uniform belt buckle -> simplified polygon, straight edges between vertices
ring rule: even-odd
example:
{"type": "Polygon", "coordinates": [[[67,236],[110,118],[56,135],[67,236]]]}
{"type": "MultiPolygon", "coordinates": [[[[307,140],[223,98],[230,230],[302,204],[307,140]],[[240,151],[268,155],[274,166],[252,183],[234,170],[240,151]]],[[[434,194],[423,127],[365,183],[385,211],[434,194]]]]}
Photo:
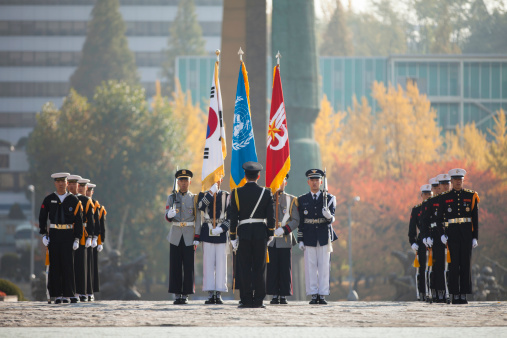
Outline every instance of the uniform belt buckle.
{"type": "Polygon", "coordinates": [[[185,227],[187,223],[185,222],[180,222],[180,227],[185,227]]]}

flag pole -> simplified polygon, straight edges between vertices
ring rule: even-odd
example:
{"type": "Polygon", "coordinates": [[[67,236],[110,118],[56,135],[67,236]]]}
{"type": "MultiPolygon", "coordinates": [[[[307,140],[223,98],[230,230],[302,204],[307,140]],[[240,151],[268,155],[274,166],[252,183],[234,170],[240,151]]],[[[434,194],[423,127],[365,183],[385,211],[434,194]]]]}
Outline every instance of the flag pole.
{"type": "Polygon", "coordinates": [[[242,51],[241,46],[238,52],[239,58],[240,58],[240,62],[243,63],[243,56],[244,52],[242,51]]]}
{"type": "MultiPolygon", "coordinates": [[[[213,229],[217,228],[216,227],[216,199],[217,195],[215,192],[213,195],[213,229]]],[[[215,53],[217,58],[217,65],[219,62],[220,49],[216,49],[215,53]]],[[[215,75],[218,76],[218,74],[215,75]]]]}

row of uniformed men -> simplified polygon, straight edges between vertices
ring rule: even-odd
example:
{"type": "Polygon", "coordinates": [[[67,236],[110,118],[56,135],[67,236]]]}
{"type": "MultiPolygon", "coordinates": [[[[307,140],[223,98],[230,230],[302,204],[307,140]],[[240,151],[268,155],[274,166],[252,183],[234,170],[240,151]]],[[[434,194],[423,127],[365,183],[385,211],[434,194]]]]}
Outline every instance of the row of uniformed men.
{"type": "Polygon", "coordinates": [[[54,180],[56,191],[46,196],[41,206],[39,216],[39,228],[43,243],[47,248],[47,253],[49,257],[49,265],[47,289],[48,293],[48,304],[54,298],[55,304],[66,303],[74,303],[94,300],[94,292],[99,292],[98,253],[102,251],[105,238],[106,209],[97,200],[92,198],[96,185],[91,183],[89,179],[84,179],[80,176],[67,173],[56,173],[51,175],[54,180]]]}
{"type": "Polygon", "coordinates": [[[479,197],[476,191],[463,188],[463,183],[466,172],[463,168],[451,169],[447,174],[441,174],[432,179],[420,188],[422,203],[414,206],[411,213],[408,236],[412,248],[416,253],[416,284],[418,300],[440,303],[450,303],[452,298],[452,304],[467,304],[467,294],[472,294],[471,271],[471,265],[472,249],[478,246],[478,231],[479,227],[478,212],[479,197]]]}
{"type": "Polygon", "coordinates": [[[230,241],[235,254],[233,269],[233,289],[240,289],[240,308],[264,307],[263,300],[267,294],[272,295],[271,304],[287,304],[286,297],[292,295],[291,248],[299,242],[299,248],[304,251],[306,294],[312,297],[310,304],[327,304],[324,296],[329,295],[329,282],[331,242],[338,239],[331,225],[334,220],[336,199],[320,189],[324,172],[319,169],[307,170],[306,175],[310,189],[309,193],[296,197],[285,193],[288,173],[281,188],[273,195],[270,189],[257,185],[262,165],[255,162],[246,162],[243,166],[246,184],[229,193],[220,189],[220,182],[213,185],[210,190],[196,195],[188,191],[193,173],[188,170],[179,170],[176,175],[179,191],[168,196],[165,217],[172,226],[167,238],[170,243],[169,292],[177,295],[174,304],[188,304],[188,295],[195,293],[194,278],[194,255],[196,247],[201,243],[203,248],[203,290],[208,292],[209,297],[204,304],[222,304],[221,293],[228,291],[227,278],[227,257],[230,241]],[[292,232],[298,227],[297,243],[292,232]]]}

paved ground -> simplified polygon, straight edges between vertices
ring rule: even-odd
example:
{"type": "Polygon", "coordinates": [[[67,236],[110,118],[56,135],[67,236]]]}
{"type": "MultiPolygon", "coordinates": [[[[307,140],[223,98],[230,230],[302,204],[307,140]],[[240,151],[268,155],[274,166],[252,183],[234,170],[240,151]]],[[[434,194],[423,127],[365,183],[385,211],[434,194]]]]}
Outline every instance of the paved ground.
{"type": "Polygon", "coordinates": [[[312,306],[304,302],[292,302],[288,305],[267,305],[267,309],[237,309],[237,301],[226,301],[224,305],[203,305],[203,301],[192,301],[187,305],[174,305],[169,301],[98,301],[90,303],[50,305],[44,302],[32,302],[0,303],[0,335],[4,327],[89,327],[93,326],[108,327],[136,327],[159,326],[176,328],[181,327],[254,327],[259,329],[263,327],[319,327],[326,328],[339,327],[404,328],[417,327],[476,327],[480,328],[493,327],[507,327],[507,302],[472,302],[467,305],[428,304],[417,302],[331,302],[325,306],[312,306]]]}

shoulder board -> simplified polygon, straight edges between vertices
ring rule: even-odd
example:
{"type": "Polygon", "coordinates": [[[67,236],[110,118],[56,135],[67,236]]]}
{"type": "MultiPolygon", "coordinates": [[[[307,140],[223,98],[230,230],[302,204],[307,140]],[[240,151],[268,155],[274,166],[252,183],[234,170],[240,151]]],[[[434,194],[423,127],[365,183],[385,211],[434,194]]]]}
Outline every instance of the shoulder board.
{"type": "Polygon", "coordinates": [[[470,189],[462,189],[465,191],[471,193],[475,193],[475,191],[470,189]]]}
{"type": "Polygon", "coordinates": [[[438,196],[448,194],[450,191],[447,191],[443,192],[436,196],[438,196]]]}
{"type": "Polygon", "coordinates": [[[414,208],[420,207],[422,204],[422,202],[418,204],[413,207],[414,208]]]}

